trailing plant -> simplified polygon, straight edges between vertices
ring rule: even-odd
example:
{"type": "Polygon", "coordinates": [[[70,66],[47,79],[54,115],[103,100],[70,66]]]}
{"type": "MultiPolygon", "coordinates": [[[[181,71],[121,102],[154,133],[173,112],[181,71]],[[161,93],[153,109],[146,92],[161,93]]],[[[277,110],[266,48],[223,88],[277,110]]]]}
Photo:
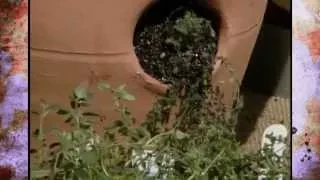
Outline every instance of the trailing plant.
{"type": "Polygon", "coordinates": [[[224,179],[245,180],[256,179],[260,175],[264,175],[268,179],[275,179],[281,173],[284,179],[289,179],[290,159],[289,150],[281,157],[272,151],[273,144],[277,142],[284,142],[288,144],[286,139],[270,136],[272,143],[255,153],[243,153],[236,138],[235,127],[237,123],[237,115],[241,107],[241,101],[238,97],[233,110],[226,109],[222,101],[222,93],[219,87],[211,86],[212,57],[214,57],[215,35],[208,21],[198,17],[190,11],[184,11],[182,18],[176,18],[174,22],[165,21],[172,26],[160,26],[148,32],[153,32],[152,37],[149,33],[141,36],[148,36],[137,48],[145,49],[144,43],[148,44],[150,40],[157,44],[148,50],[141,62],[147,72],[158,78],[164,78],[164,82],[172,85],[169,91],[163,96],[159,97],[143,123],[137,125],[128,108],[124,105],[123,101],[135,101],[135,96],[126,91],[124,85],[114,88],[104,82],[99,83],[97,87],[103,91],[107,91],[113,95],[113,105],[120,118],[106,126],[102,135],[96,132],[92,125],[103,117],[99,114],[86,111],[93,94],[89,88],[80,86],[74,90],[70,99],[70,109],[42,102],[42,110],[40,114],[39,127],[34,133],[39,142],[39,149],[32,149],[32,179],[50,179],[54,180],[63,179],[79,179],[144,180],[152,179],[159,180],[189,180],[224,179]],[[59,142],[47,146],[44,125],[46,117],[51,113],[57,113],[64,120],[68,121],[72,127],[71,131],[56,129],[54,130],[59,142]],[[164,38],[166,42],[157,42],[158,38],[164,38]],[[158,31],[162,27],[165,33],[158,31]]]}
{"type": "MultiPolygon", "coordinates": [[[[151,26],[147,26],[138,33],[134,41],[136,52],[142,66],[146,72],[163,82],[167,84],[171,84],[173,88],[172,88],[169,96],[176,96],[185,104],[196,104],[192,108],[198,107],[198,112],[207,96],[206,94],[210,85],[213,60],[216,52],[216,34],[212,26],[210,21],[199,16],[191,9],[186,7],[179,7],[171,13],[171,14],[164,22],[151,26]]],[[[189,109],[189,107],[184,107],[186,111],[192,113],[189,109]]],[[[180,123],[185,125],[190,123],[180,123]]]]}
{"type": "MultiPolygon", "coordinates": [[[[207,103],[201,114],[184,112],[177,114],[173,121],[182,123],[184,118],[197,117],[199,122],[188,128],[181,128],[177,125],[170,127],[166,126],[166,122],[162,121],[165,116],[162,112],[174,101],[167,96],[160,99],[160,103],[156,103],[154,108],[149,115],[145,123],[137,127],[133,127],[134,119],[121,101],[125,100],[134,101],[134,96],[128,93],[122,86],[113,90],[108,84],[100,84],[98,88],[108,90],[114,95],[113,103],[121,118],[115,121],[112,126],[106,127],[103,136],[96,133],[91,125],[101,117],[97,114],[85,112],[84,108],[88,105],[91,95],[86,88],[80,87],[75,90],[71,98],[71,109],[65,109],[43,103],[42,107],[43,111],[40,118],[40,128],[35,134],[41,144],[45,138],[43,128],[44,118],[51,112],[55,112],[65,119],[69,119],[73,129],[69,132],[59,129],[55,129],[59,142],[53,151],[45,145],[38,149],[32,159],[32,179],[42,179],[46,177],[53,179],[152,179],[255,179],[262,173],[272,180],[281,173],[287,180],[289,177],[289,156],[279,157],[272,150],[272,144],[259,152],[251,154],[243,154],[240,150],[240,146],[235,137],[234,127],[236,122],[235,111],[231,113],[219,111],[219,98],[213,96],[207,103]],[[215,111],[211,111],[210,103],[217,104],[215,111]],[[269,169],[265,173],[260,169],[269,169]],[[154,160],[153,165],[150,159],[154,160]],[[121,137],[120,141],[116,137],[121,137]],[[146,149],[149,153],[145,154],[146,149]]],[[[283,139],[272,138],[272,142],[283,141],[283,139]]],[[[211,94],[218,94],[214,90],[211,94]]]]}

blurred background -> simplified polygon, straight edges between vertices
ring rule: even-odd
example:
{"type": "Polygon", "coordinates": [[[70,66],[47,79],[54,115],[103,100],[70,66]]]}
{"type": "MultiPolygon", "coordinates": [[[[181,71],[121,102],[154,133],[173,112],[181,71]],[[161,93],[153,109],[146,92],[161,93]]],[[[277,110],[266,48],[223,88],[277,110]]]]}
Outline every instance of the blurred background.
{"type": "Polygon", "coordinates": [[[264,129],[270,125],[276,123],[283,123],[290,127],[290,111],[291,67],[291,11],[290,6],[291,0],[274,0],[269,2],[262,27],[246,72],[246,74],[242,84],[242,93],[244,96],[244,110],[241,114],[241,121],[238,126],[239,139],[243,144],[243,149],[249,151],[256,150],[259,146],[264,129]]]}

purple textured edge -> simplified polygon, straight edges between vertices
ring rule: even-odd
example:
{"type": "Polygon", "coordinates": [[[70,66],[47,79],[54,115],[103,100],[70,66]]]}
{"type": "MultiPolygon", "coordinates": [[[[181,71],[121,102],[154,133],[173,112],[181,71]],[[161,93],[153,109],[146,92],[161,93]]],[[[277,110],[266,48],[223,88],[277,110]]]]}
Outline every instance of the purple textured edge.
{"type": "MultiPolygon", "coordinates": [[[[7,127],[13,119],[14,114],[15,110],[28,111],[28,81],[25,74],[17,74],[9,76],[8,75],[11,68],[11,58],[9,53],[0,50],[0,73],[1,77],[5,79],[4,85],[6,90],[3,101],[0,104],[0,115],[2,119],[1,127],[7,127]]],[[[8,165],[15,168],[15,180],[25,179],[28,175],[28,120],[26,119],[22,127],[14,132],[10,132],[9,137],[9,141],[14,142],[13,147],[8,150],[0,145],[0,165],[8,165]]]]}

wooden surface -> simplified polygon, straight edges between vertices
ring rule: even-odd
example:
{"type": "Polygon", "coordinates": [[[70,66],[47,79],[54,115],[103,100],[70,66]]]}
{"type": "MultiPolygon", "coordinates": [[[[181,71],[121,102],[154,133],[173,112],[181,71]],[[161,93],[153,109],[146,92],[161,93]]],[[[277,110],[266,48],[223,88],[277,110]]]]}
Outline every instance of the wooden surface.
{"type": "Polygon", "coordinates": [[[243,143],[242,147],[245,151],[250,152],[258,150],[261,146],[261,141],[264,130],[269,126],[273,124],[283,124],[290,128],[290,99],[273,96],[270,97],[250,92],[245,92],[244,95],[244,109],[240,116],[237,131],[238,132],[240,141],[243,143]]]}

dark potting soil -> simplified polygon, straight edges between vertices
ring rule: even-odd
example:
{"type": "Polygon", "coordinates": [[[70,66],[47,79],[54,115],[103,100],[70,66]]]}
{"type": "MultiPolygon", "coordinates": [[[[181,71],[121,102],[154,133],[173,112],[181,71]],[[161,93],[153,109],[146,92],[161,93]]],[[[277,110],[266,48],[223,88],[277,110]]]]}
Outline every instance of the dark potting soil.
{"type": "Polygon", "coordinates": [[[142,67],[148,74],[166,84],[170,84],[179,85],[187,88],[193,86],[199,87],[208,83],[212,69],[213,58],[216,52],[216,34],[211,25],[210,21],[196,15],[192,10],[185,8],[178,8],[164,21],[154,25],[145,26],[141,31],[136,33],[134,40],[135,51],[142,67]]]}

